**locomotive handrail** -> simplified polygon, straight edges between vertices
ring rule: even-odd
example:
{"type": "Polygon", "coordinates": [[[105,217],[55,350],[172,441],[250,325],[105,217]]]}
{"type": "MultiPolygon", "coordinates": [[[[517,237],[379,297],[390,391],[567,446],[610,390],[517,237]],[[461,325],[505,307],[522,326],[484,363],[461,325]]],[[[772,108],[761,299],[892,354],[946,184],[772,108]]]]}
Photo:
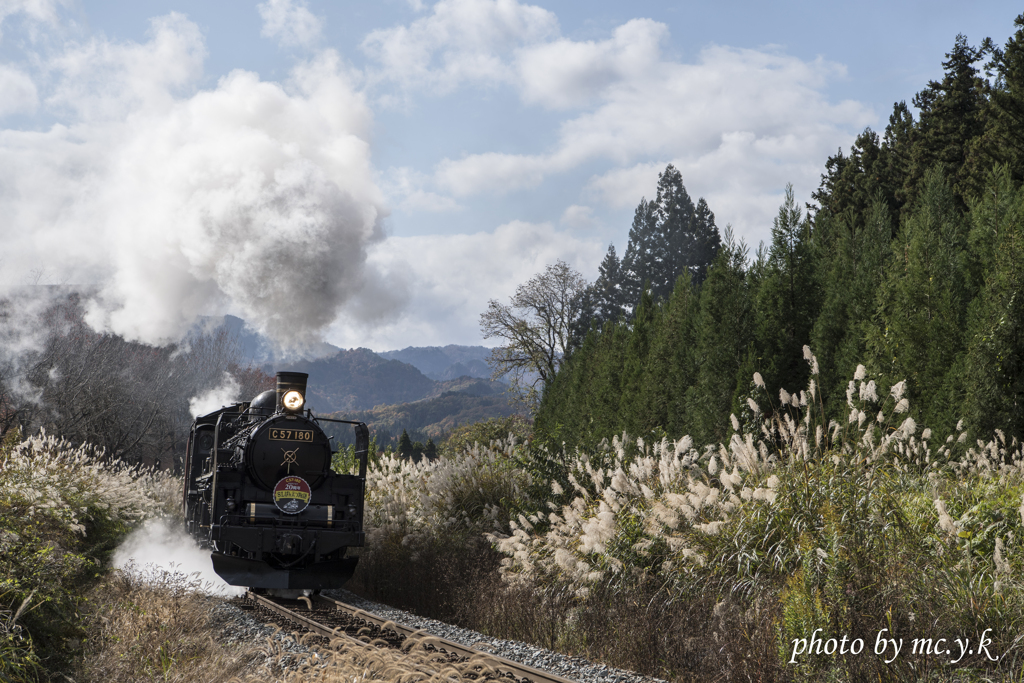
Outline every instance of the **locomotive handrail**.
{"type": "Polygon", "coordinates": [[[359,460],[360,464],[359,476],[365,479],[366,475],[369,445],[369,433],[367,425],[363,422],[319,417],[313,417],[317,421],[323,421],[355,425],[356,434],[355,455],[359,460]]]}

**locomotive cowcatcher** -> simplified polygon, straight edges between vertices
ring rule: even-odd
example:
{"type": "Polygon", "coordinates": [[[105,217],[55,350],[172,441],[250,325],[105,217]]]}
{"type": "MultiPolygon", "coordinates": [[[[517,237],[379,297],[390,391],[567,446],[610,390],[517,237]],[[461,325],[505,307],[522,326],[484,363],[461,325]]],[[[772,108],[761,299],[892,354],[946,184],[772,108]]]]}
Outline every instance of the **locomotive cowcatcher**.
{"type": "Polygon", "coordinates": [[[278,372],[276,390],[266,391],[247,403],[237,403],[196,418],[186,446],[183,508],[190,534],[211,552],[214,569],[228,584],[261,589],[320,589],[341,587],[353,574],[358,558],[347,556],[348,549],[364,545],[363,508],[369,431],[364,423],[313,417],[312,411],[304,411],[307,373],[278,372]],[[331,470],[332,451],[329,439],[320,426],[321,421],[342,422],[354,425],[359,475],[339,474],[331,470]]]}

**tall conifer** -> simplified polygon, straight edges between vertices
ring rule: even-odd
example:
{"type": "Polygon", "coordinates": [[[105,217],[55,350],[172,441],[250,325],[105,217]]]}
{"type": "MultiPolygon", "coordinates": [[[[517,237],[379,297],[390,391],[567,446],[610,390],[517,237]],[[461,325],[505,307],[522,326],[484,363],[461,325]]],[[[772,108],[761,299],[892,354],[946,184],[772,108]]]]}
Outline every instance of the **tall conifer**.
{"type": "Polygon", "coordinates": [[[754,290],[755,304],[755,333],[760,371],[763,376],[770,394],[776,395],[780,388],[795,390],[806,386],[809,371],[802,355],[802,347],[810,342],[810,332],[817,314],[818,292],[815,281],[810,243],[811,227],[810,221],[804,218],[795,198],[791,184],[787,186],[785,199],[773,224],[772,242],[762,256],[762,269],[754,290]]]}
{"type": "Polygon", "coordinates": [[[879,370],[890,383],[907,379],[910,403],[920,421],[940,433],[948,433],[956,422],[959,370],[965,349],[966,311],[971,300],[969,255],[964,220],[956,208],[956,199],[952,189],[938,167],[927,172],[917,208],[904,223],[893,246],[895,252],[877,296],[879,325],[873,329],[869,342],[879,370]]]}
{"type": "Polygon", "coordinates": [[[693,331],[693,347],[690,355],[692,383],[685,391],[684,431],[692,436],[701,444],[711,444],[724,438],[736,385],[737,373],[745,358],[747,346],[751,338],[751,301],[745,277],[747,246],[734,240],[731,230],[727,227],[725,241],[708,272],[708,276],[700,291],[693,331]]]}
{"type": "Polygon", "coordinates": [[[615,250],[614,245],[609,245],[606,255],[599,267],[599,275],[592,287],[594,308],[593,317],[599,328],[606,322],[619,320],[625,317],[627,310],[627,300],[623,282],[622,267],[615,250]]]}
{"type": "Polygon", "coordinates": [[[997,428],[1007,436],[1024,442],[1024,189],[1015,188],[1009,168],[1004,166],[991,174],[985,190],[972,207],[972,242],[979,244],[981,252],[989,255],[983,289],[972,312],[966,378],[967,400],[963,412],[976,438],[990,439],[997,428]]]}

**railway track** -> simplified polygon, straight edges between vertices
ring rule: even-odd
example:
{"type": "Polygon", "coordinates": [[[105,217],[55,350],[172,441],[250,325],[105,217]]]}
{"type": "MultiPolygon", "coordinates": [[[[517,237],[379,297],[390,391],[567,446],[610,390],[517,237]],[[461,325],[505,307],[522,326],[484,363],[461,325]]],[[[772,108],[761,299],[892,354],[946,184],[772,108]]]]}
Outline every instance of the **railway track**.
{"type": "Polygon", "coordinates": [[[407,652],[417,644],[432,654],[430,662],[425,664],[422,658],[409,667],[429,677],[436,677],[448,666],[456,665],[464,677],[485,680],[517,681],[521,683],[576,683],[569,679],[442,638],[383,618],[330,597],[319,595],[293,600],[278,598],[247,592],[244,598],[247,607],[268,612],[295,625],[297,629],[323,638],[322,645],[337,639],[363,647],[391,648],[407,652]]]}

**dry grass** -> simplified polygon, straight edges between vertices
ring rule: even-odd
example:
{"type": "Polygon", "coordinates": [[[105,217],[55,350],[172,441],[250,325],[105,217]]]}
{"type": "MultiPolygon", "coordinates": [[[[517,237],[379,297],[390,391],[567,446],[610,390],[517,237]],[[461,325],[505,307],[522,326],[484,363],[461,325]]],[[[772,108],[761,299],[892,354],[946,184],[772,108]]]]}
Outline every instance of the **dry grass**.
{"type": "Polygon", "coordinates": [[[110,577],[87,595],[92,610],[84,616],[91,634],[82,647],[82,657],[73,679],[80,683],[104,683],[137,681],[186,682],[226,680],[243,672],[260,654],[256,647],[228,649],[217,642],[219,627],[211,622],[210,611],[217,599],[209,597],[195,578],[160,570],[146,572],[130,566],[111,573],[110,577]]]}
{"type": "MultiPolygon", "coordinates": [[[[848,390],[848,419],[842,424],[827,421],[816,390],[817,362],[805,348],[812,380],[805,391],[768,398],[758,375],[753,382],[759,387],[728,443],[698,447],[690,438],[649,444],[624,435],[592,451],[559,454],[560,472],[549,456],[537,466],[503,445],[441,463],[458,477],[437,476],[429,467],[393,478],[390,499],[369,501],[375,544],[366,549],[355,587],[371,597],[498,636],[518,639],[674,680],[1021,680],[1024,602],[1024,455],[1021,445],[997,432],[992,441],[969,443],[962,430],[940,443],[911,419],[903,381],[885,390],[860,367],[848,390]],[[996,663],[975,652],[953,664],[949,658],[904,652],[892,663],[870,652],[882,628],[910,643],[916,638],[991,638],[996,663]],[[789,664],[795,640],[810,637],[818,628],[827,637],[863,638],[868,651],[856,656],[807,656],[789,664]],[[510,487],[472,474],[476,462],[501,463],[503,457],[529,469],[518,496],[497,495],[510,487]],[[465,488],[480,494],[470,507],[444,489],[455,481],[487,482],[465,488]],[[448,522],[437,527],[410,522],[432,518],[448,522]],[[495,549],[503,555],[498,572],[492,571],[495,549]],[[494,548],[480,547],[479,534],[487,534],[494,548]]],[[[492,468],[494,474],[519,470],[492,468]]]]}
{"type": "Polygon", "coordinates": [[[406,641],[401,650],[393,649],[370,642],[359,644],[346,639],[333,639],[329,645],[321,646],[312,642],[316,637],[300,639],[309,649],[311,654],[299,659],[278,647],[271,646],[263,652],[271,664],[233,679],[230,683],[351,683],[355,681],[385,681],[401,683],[414,683],[438,681],[455,682],[467,680],[479,680],[479,676],[495,672],[492,656],[482,653],[465,662],[449,662],[446,656],[436,650],[437,639],[427,637],[414,637],[406,641]]]}
{"type": "Polygon", "coordinates": [[[82,646],[81,658],[72,678],[78,683],[195,682],[230,681],[234,683],[291,683],[306,682],[399,681],[405,683],[470,680],[493,669],[493,659],[485,653],[466,662],[451,663],[433,647],[437,640],[426,636],[407,640],[400,651],[364,637],[362,644],[339,638],[323,645],[321,636],[292,634],[290,638],[304,646],[297,651],[284,640],[273,638],[230,646],[221,643],[223,628],[210,614],[219,599],[210,597],[196,578],[160,570],[142,571],[132,566],[116,571],[87,596],[94,609],[84,616],[93,634],[82,646]]]}

